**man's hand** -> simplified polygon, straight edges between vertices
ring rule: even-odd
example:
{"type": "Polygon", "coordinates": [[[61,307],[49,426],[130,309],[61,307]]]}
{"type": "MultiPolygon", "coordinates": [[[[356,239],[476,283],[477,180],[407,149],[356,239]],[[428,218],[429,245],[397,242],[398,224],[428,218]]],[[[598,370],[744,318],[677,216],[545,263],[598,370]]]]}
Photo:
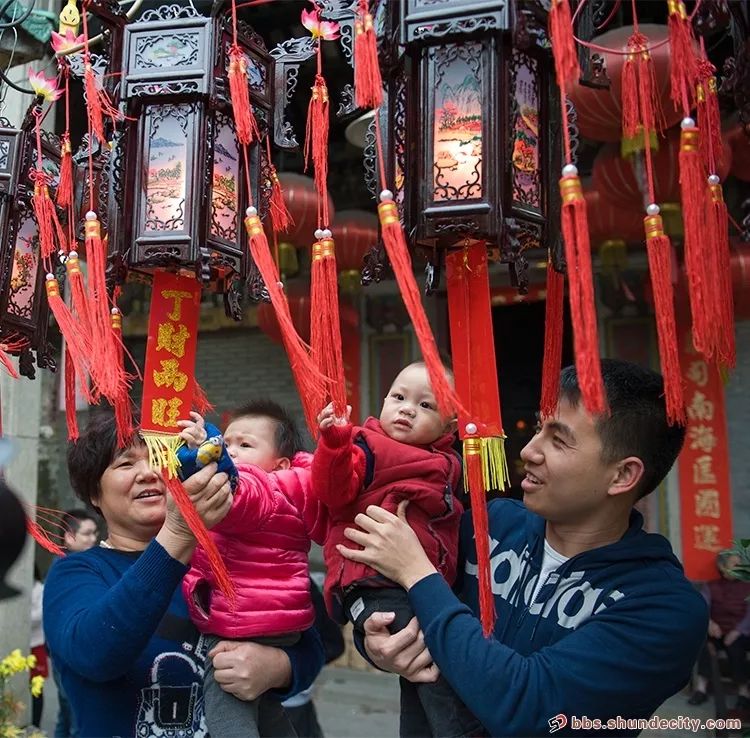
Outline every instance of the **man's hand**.
{"type": "Polygon", "coordinates": [[[292,675],[291,664],[287,655],[282,649],[251,642],[221,641],[208,653],[208,657],[213,659],[214,677],[222,689],[240,699],[248,701],[255,699],[271,689],[283,689],[291,684],[292,675]]]}
{"type": "Polygon", "coordinates": [[[737,630],[733,629],[724,637],[723,641],[725,646],[728,647],[732,645],[742,634],[737,630]]]}
{"type": "Polygon", "coordinates": [[[408,590],[418,581],[437,571],[427,557],[416,535],[407,522],[406,511],[408,500],[404,500],[399,505],[395,515],[378,506],[368,506],[365,513],[358,514],[353,521],[362,529],[346,528],[343,534],[349,539],[363,547],[361,551],[337,544],[337,549],[344,558],[367,564],[385,576],[408,590]]]}
{"type": "Polygon", "coordinates": [[[205,420],[198,412],[190,412],[191,420],[183,420],[177,421],[177,425],[183,429],[179,435],[189,448],[194,449],[198,448],[207,438],[207,434],[205,430],[205,420]]]}
{"type": "Polygon", "coordinates": [[[364,643],[366,652],[374,664],[383,669],[400,675],[413,682],[427,683],[436,681],[439,675],[439,671],[424,643],[424,638],[415,616],[403,630],[391,635],[387,626],[394,620],[394,613],[382,612],[375,612],[364,622],[365,639],[364,643]]]}
{"type": "Polygon", "coordinates": [[[335,417],[333,403],[329,403],[318,415],[317,420],[320,431],[324,430],[334,425],[342,426],[347,425],[350,421],[350,417],[352,408],[351,404],[346,406],[346,413],[345,417],[335,417]]]}
{"type": "Polygon", "coordinates": [[[717,639],[722,637],[722,632],[720,626],[714,621],[710,619],[708,626],[708,635],[713,638],[717,638],[717,639]]]}

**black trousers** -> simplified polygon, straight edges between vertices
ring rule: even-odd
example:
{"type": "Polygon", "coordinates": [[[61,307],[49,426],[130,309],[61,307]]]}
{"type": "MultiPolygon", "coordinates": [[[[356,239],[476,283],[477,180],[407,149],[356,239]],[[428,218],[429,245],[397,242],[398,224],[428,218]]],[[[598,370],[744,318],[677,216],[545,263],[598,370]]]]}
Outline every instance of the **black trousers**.
{"type": "MultiPolygon", "coordinates": [[[[709,637],[708,642],[712,643],[717,651],[724,651],[727,655],[732,680],[736,686],[747,684],[748,678],[748,672],[746,655],[750,647],[750,638],[740,635],[735,642],[727,648],[722,639],[709,637]]],[[[708,644],[704,644],[698,659],[698,672],[702,677],[710,678],[711,672],[708,644]]]]}
{"type": "MultiPolygon", "coordinates": [[[[487,735],[482,725],[468,709],[441,675],[435,683],[417,684],[400,677],[400,734],[401,738],[464,738],[487,735]]],[[[408,624],[414,615],[405,590],[399,587],[376,588],[354,587],[345,594],[344,603],[346,614],[353,624],[354,628],[363,633],[365,620],[374,612],[396,612],[395,621],[388,627],[391,633],[397,633],[408,624]]]]}

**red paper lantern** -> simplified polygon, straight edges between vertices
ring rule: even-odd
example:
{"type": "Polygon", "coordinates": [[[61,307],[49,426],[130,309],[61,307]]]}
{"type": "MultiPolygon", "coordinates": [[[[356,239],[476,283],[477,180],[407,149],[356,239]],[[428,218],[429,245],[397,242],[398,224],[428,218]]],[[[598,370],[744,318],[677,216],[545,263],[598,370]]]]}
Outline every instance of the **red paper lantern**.
{"type": "MultiPolygon", "coordinates": [[[[644,197],[639,186],[642,177],[645,186],[645,173],[636,175],[636,168],[644,166],[642,158],[631,157],[621,158],[619,144],[606,144],[600,150],[594,162],[592,173],[592,181],[593,189],[600,194],[602,201],[617,207],[637,208],[644,209],[644,197]]],[[[679,149],[680,129],[676,128],[667,132],[666,137],[659,137],[659,150],[652,155],[655,196],[657,204],[667,202],[678,202],[680,198],[679,173],[679,149]]],[[[717,163],[719,176],[723,179],[727,176],[732,158],[732,151],[726,142],[717,163]]]]}
{"type": "Polygon", "coordinates": [[[605,201],[597,190],[585,193],[587,205],[590,238],[593,247],[597,247],[604,241],[612,239],[621,239],[627,242],[644,241],[643,219],[637,207],[616,207],[605,201]]]}
{"type": "MultiPolygon", "coordinates": [[[[283,235],[283,240],[293,244],[297,248],[309,247],[314,242],[314,233],[318,226],[318,219],[317,192],[312,178],[299,174],[287,172],[281,172],[279,176],[283,191],[285,202],[293,220],[288,233],[283,235]]],[[[330,195],[328,199],[329,216],[332,223],[334,219],[334,206],[330,195]]]]}
{"type": "Polygon", "coordinates": [[[733,176],[745,182],[750,182],[750,138],[745,132],[744,128],[740,124],[728,133],[727,138],[730,144],[732,152],[732,162],[730,172],[733,176]]]}
{"type": "MultiPolygon", "coordinates": [[[[298,333],[304,341],[309,342],[310,338],[310,314],[311,300],[307,285],[300,284],[290,284],[287,289],[287,297],[292,321],[298,333]]],[[[281,344],[282,340],[280,328],[272,305],[268,303],[259,303],[257,310],[257,321],[259,329],[275,342],[281,344]]]]}
{"type": "MultiPolygon", "coordinates": [[[[622,137],[621,75],[626,58],[624,54],[602,52],[611,84],[610,89],[596,89],[576,83],[568,90],[568,94],[576,109],[578,127],[582,136],[598,141],[618,142],[622,137]]],[[[651,51],[656,81],[656,88],[662,107],[667,129],[681,120],[681,111],[675,110],[670,98],[670,46],[666,42],[651,51]]],[[[619,51],[626,51],[628,38],[633,34],[633,26],[624,26],[604,33],[593,40],[596,45],[619,51]]],[[[668,38],[667,26],[651,24],[640,24],[639,29],[648,39],[650,48],[668,38]]]]}
{"type": "Polygon", "coordinates": [[[375,213],[362,210],[343,210],[338,213],[332,229],[335,242],[337,264],[339,272],[355,271],[359,272],[362,267],[362,260],[368,249],[378,242],[378,219],[375,213]]]}

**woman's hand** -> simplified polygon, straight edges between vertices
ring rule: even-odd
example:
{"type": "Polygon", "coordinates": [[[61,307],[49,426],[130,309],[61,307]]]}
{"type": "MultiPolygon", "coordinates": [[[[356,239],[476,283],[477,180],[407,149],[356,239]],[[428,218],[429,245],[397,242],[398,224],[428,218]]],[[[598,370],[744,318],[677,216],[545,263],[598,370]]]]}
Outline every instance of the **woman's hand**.
{"type": "Polygon", "coordinates": [[[353,521],[362,529],[346,528],[343,534],[349,539],[362,546],[362,550],[352,549],[337,543],[337,549],[344,558],[367,564],[385,576],[408,590],[418,581],[437,571],[427,557],[416,535],[407,522],[406,511],[408,500],[404,500],[399,505],[395,515],[378,506],[368,506],[365,513],[358,514],[353,521]]]}
{"type": "MultiPolygon", "coordinates": [[[[211,463],[186,480],[183,485],[201,518],[209,529],[222,520],[231,509],[232,497],[228,477],[225,473],[216,473],[217,467],[216,463],[211,463]]],[[[185,563],[189,562],[196,544],[194,535],[184,520],[172,496],[167,494],[167,509],[165,521],[156,538],[172,557],[185,563]]]]}
{"type": "Polygon", "coordinates": [[[291,664],[288,656],[282,649],[251,642],[221,641],[207,654],[213,661],[215,681],[227,692],[242,700],[253,700],[271,689],[283,689],[291,684],[292,674],[291,664]]]}
{"type": "Polygon", "coordinates": [[[423,683],[436,681],[439,675],[439,668],[432,662],[432,658],[424,643],[424,637],[415,616],[401,631],[391,635],[387,627],[395,619],[395,614],[387,612],[374,612],[364,623],[365,639],[364,643],[366,652],[374,664],[387,671],[401,675],[410,681],[423,683]]]}

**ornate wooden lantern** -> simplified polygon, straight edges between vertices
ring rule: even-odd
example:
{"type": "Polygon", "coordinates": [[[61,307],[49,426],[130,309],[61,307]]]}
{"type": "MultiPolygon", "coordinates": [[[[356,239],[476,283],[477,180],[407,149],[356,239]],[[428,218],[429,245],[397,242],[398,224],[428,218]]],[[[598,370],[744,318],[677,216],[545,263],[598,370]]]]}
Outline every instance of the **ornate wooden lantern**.
{"type": "Polygon", "coordinates": [[[397,83],[393,92],[405,99],[406,143],[402,161],[395,164],[404,171],[405,186],[404,219],[417,244],[432,249],[455,246],[468,238],[485,240],[493,254],[515,266],[526,249],[549,246],[558,234],[552,215],[557,212],[553,199],[560,167],[559,140],[552,133],[559,130],[545,34],[546,14],[536,15],[522,3],[499,3],[494,0],[401,0],[400,36],[412,69],[410,86],[399,92],[397,83]]]}
{"type": "MultiPolygon", "coordinates": [[[[144,270],[167,266],[194,268],[199,279],[219,292],[234,293],[247,272],[246,246],[240,211],[247,199],[248,183],[252,190],[252,201],[264,206],[259,184],[266,160],[257,142],[251,147],[249,159],[245,160],[237,143],[231,113],[227,75],[232,34],[228,16],[202,17],[191,8],[165,4],[124,27],[122,100],[130,122],[120,143],[122,210],[117,216],[117,251],[126,255],[128,268],[144,270]]],[[[267,134],[271,123],[273,62],[260,38],[249,27],[241,25],[237,41],[247,62],[251,101],[262,137],[267,134]]]]}
{"type": "MultiPolygon", "coordinates": [[[[35,378],[34,351],[37,366],[54,370],[55,366],[47,340],[48,319],[49,311],[45,295],[45,270],[41,260],[37,226],[32,205],[34,186],[28,176],[36,155],[32,112],[37,106],[33,103],[20,130],[12,128],[7,119],[0,120],[0,341],[5,352],[18,356],[20,373],[30,378],[35,378]]],[[[42,139],[43,165],[55,185],[59,177],[59,139],[43,130],[42,139]]]]}

